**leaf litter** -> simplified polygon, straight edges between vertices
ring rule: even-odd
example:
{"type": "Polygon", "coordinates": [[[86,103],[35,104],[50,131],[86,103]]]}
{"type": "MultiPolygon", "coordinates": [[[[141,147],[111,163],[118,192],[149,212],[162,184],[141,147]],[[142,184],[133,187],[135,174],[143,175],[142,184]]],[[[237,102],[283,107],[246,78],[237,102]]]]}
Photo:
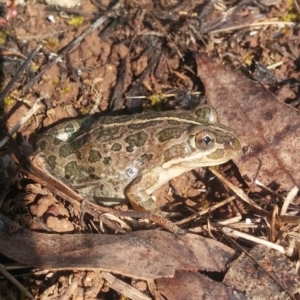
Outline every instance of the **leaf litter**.
{"type": "MultiPolygon", "coordinates": [[[[270,236],[270,242],[277,242],[289,256],[294,256],[299,246],[297,215],[299,211],[299,196],[285,201],[287,192],[299,184],[298,171],[298,81],[297,60],[299,56],[299,45],[297,20],[298,8],[294,1],[207,1],[150,1],[142,4],[136,1],[121,2],[114,7],[106,1],[81,0],[81,7],[59,8],[37,3],[20,4],[15,18],[8,23],[4,38],[7,51],[3,48],[4,80],[9,78],[28,55],[43,41],[44,46],[34,58],[34,63],[19,77],[9,94],[12,104],[5,93],[3,112],[8,130],[17,123],[40,96],[44,99],[46,105],[18,130],[26,140],[34,133],[66,118],[82,116],[91,111],[127,110],[130,114],[153,106],[158,110],[190,108],[205,99],[217,109],[220,121],[236,131],[243,142],[245,152],[235,161],[242,178],[230,163],[222,170],[229,180],[244,191],[233,197],[224,179],[224,186],[207,171],[192,172],[185,177],[172,180],[170,189],[168,185],[155,192],[158,203],[181,213],[186,220],[182,226],[190,232],[185,236],[176,237],[170,233],[153,230],[154,225],[127,217],[121,222],[98,217],[102,212],[89,210],[91,217],[83,219],[85,226],[81,222],[81,206],[65,199],[48,198],[44,183],[33,188],[34,181],[22,173],[23,179],[6,195],[1,208],[1,234],[5,242],[0,253],[33,267],[57,269],[61,279],[68,278],[78,287],[71,293],[95,299],[98,294],[107,295],[108,291],[102,283],[88,292],[84,283],[62,270],[93,270],[97,275],[102,270],[113,272],[121,281],[126,277],[148,280],[148,293],[164,295],[167,299],[190,295],[190,299],[211,298],[234,299],[232,287],[250,297],[254,297],[253,289],[242,287],[229,281],[225,274],[224,284],[209,272],[217,272],[223,278],[229,261],[235,259],[236,251],[220,251],[224,245],[207,238],[213,237],[235,249],[234,245],[218,229],[226,220],[226,226],[255,237],[261,242],[270,236]],[[106,246],[103,252],[113,256],[111,264],[106,266],[97,247],[100,239],[106,246]],[[8,243],[16,243],[18,236],[20,244],[27,245],[32,250],[14,253],[8,243]],[[62,235],[54,233],[63,228],[73,228],[73,232],[62,235]],[[109,240],[122,240],[115,249],[107,245],[109,240]],[[107,233],[124,232],[129,228],[133,231],[122,236],[107,233]],[[36,232],[48,230],[52,232],[42,237],[36,232]],[[156,292],[151,287],[150,280],[156,279],[156,292]],[[82,24],[70,25],[76,19],[84,20],[82,24]],[[142,247],[151,241],[154,249],[142,247]],[[4,221],[4,215],[17,222],[4,221]],[[181,293],[173,286],[182,286],[181,293]],[[49,251],[47,258],[42,255],[44,251],[49,251]],[[211,59],[204,55],[198,52],[207,52],[211,59]],[[20,53],[17,59],[10,53],[20,53]],[[129,226],[122,228],[124,220],[129,226]],[[273,94],[280,96],[280,103],[273,94]],[[136,243],[129,243],[134,236],[136,243]],[[285,202],[284,211],[279,211],[285,202]],[[58,247],[51,247],[55,241],[58,247]],[[151,259],[150,252],[156,256],[151,259]],[[255,82],[245,77],[254,78],[255,82]]],[[[282,285],[275,291],[273,286],[266,290],[265,297],[280,295],[278,299],[285,299],[284,288],[293,299],[298,294],[295,275],[292,279],[279,276],[282,285]]],[[[67,279],[59,290],[58,281],[43,293],[40,289],[38,295],[50,298],[70,291],[67,279]]],[[[14,153],[21,159],[14,142],[10,140],[5,149],[5,155],[14,153]]],[[[134,299],[133,292],[109,283],[111,288],[134,299]]],[[[294,274],[297,266],[284,264],[275,274],[289,270],[294,274]]],[[[235,279],[248,277],[235,272],[233,265],[228,272],[235,279]]],[[[3,182],[11,181],[11,167],[3,173],[3,182]]],[[[112,281],[104,272],[102,278],[93,275],[95,282],[112,281]]],[[[239,242],[248,249],[252,248],[243,237],[237,236],[239,242]]],[[[272,265],[273,258],[267,255],[264,265],[272,265]]],[[[277,252],[276,260],[288,258],[277,252]]],[[[129,208],[125,205],[119,205],[121,212],[129,208]]],[[[259,247],[258,253],[271,252],[259,247]]],[[[0,162],[7,169],[7,159],[0,162]]],[[[87,277],[93,273],[81,271],[87,277]]]]}

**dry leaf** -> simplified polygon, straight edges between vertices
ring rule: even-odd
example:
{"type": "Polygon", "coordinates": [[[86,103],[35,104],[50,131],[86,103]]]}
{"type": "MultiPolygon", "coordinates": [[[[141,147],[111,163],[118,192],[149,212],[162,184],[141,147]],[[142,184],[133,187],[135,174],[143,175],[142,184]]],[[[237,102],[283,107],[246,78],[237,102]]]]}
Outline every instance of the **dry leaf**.
{"type": "Polygon", "coordinates": [[[225,271],[226,266],[233,258],[235,251],[228,247],[216,241],[191,234],[179,237],[167,232],[155,230],[134,232],[122,235],[92,234],[45,234],[34,232],[21,228],[8,235],[7,230],[12,222],[0,213],[0,253],[16,261],[35,267],[43,269],[60,269],[103,270],[139,279],[155,279],[163,277],[173,277],[176,270],[196,271],[200,270],[215,271],[225,271]]]}
{"type": "MultiPolygon", "coordinates": [[[[283,296],[283,289],[255,263],[246,255],[242,254],[232,265],[225,276],[223,283],[243,293],[252,299],[288,299],[287,295],[283,296]]],[[[278,280],[278,282],[292,294],[299,292],[300,281],[297,272],[295,263],[292,263],[285,255],[261,245],[257,245],[250,251],[250,255],[278,280]]]]}
{"type": "Polygon", "coordinates": [[[225,69],[221,66],[209,59],[206,54],[196,54],[196,60],[198,68],[198,75],[204,84],[206,96],[208,103],[216,108],[221,122],[236,131],[242,143],[243,153],[234,160],[238,167],[240,172],[247,183],[251,184],[258,171],[257,179],[265,185],[282,190],[289,190],[295,185],[299,186],[300,182],[300,174],[299,170],[300,162],[300,114],[296,109],[284,103],[279,102],[276,97],[258,83],[246,78],[242,77],[236,73],[225,69]]]}

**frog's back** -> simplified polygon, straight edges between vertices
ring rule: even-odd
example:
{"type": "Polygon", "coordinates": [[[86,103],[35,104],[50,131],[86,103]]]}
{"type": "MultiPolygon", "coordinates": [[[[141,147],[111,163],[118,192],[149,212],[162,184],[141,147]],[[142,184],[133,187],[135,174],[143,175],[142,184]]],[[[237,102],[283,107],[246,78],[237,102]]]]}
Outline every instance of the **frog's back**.
{"type": "MultiPolygon", "coordinates": [[[[188,154],[189,148],[185,145],[187,129],[192,125],[188,122],[179,122],[176,112],[165,113],[147,112],[140,115],[91,118],[87,118],[83,121],[73,120],[59,124],[40,136],[38,143],[38,151],[42,152],[46,162],[54,172],[69,180],[72,184],[84,181],[87,177],[102,178],[109,178],[128,181],[129,182],[144,171],[155,165],[159,165],[175,156],[188,154]]],[[[197,120],[186,114],[186,117],[198,124],[197,120]]]]}

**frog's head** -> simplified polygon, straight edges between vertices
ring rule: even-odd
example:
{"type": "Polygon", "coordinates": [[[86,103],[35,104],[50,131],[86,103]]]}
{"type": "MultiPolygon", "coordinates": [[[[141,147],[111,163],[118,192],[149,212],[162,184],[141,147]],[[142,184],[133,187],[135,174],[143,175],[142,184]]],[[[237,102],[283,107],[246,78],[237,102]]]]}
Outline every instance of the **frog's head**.
{"type": "MultiPolygon", "coordinates": [[[[241,145],[239,140],[235,133],[228,128],[221,125],[192,125],[186,133],[186,142],[179,145],[173,146],[177,153],[184,153],[184,155],[179,155],[176,157],[165,153],[165,162],[163,167],[166,168],[177,165],[183,168],[190,169],[209,166],[220,165],[235,157],[241,151],[241,145]],[[179,147],[185,148],[181,151],[179,147]]],[[[167,150],[171,152],[172,148],[167,150]]]]}
{"type": "Polygon", "coordinates": [[[233,158],[239,153],[241,149],[241,145],[239,140],[235,133],[230,130],[230,129],[223,126],[221,127],[208,126],[208,128],[204,128],[201,126],[194,126],[188,131],[189,136],[188,140],[189,144],[193,150],[191,154],[187,159],[187,161],[192,161],[198,163],[202,166],[209,166],[218,165],[224,163],[233,158]]]}
{"type": "Polygon", "coordinates": [[[188,141],[191,147],[192,151],[191,155],[186,160],[202,166],[210,166],[222,164],[235,157],[241,151],[241,145],[239,139],[233,131],[227,127],[219,123],[217,113],[215,109],[207,105],[199,105],[194,111],[197,118],[203,125],[193,126],[189,129],[188,136],[189,136],[188,141]]]}

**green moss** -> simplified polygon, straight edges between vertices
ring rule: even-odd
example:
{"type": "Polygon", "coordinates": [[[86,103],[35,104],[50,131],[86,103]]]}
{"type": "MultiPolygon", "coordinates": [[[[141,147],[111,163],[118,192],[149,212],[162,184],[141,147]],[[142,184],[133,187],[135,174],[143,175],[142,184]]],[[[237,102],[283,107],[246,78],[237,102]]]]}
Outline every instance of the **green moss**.
{"type": "Polygon", "coordinates": [[[84,20],[84,17],[82,16],[76,16],[68,20],[68,25],[77,27],[83,24],[84,20]]]}

